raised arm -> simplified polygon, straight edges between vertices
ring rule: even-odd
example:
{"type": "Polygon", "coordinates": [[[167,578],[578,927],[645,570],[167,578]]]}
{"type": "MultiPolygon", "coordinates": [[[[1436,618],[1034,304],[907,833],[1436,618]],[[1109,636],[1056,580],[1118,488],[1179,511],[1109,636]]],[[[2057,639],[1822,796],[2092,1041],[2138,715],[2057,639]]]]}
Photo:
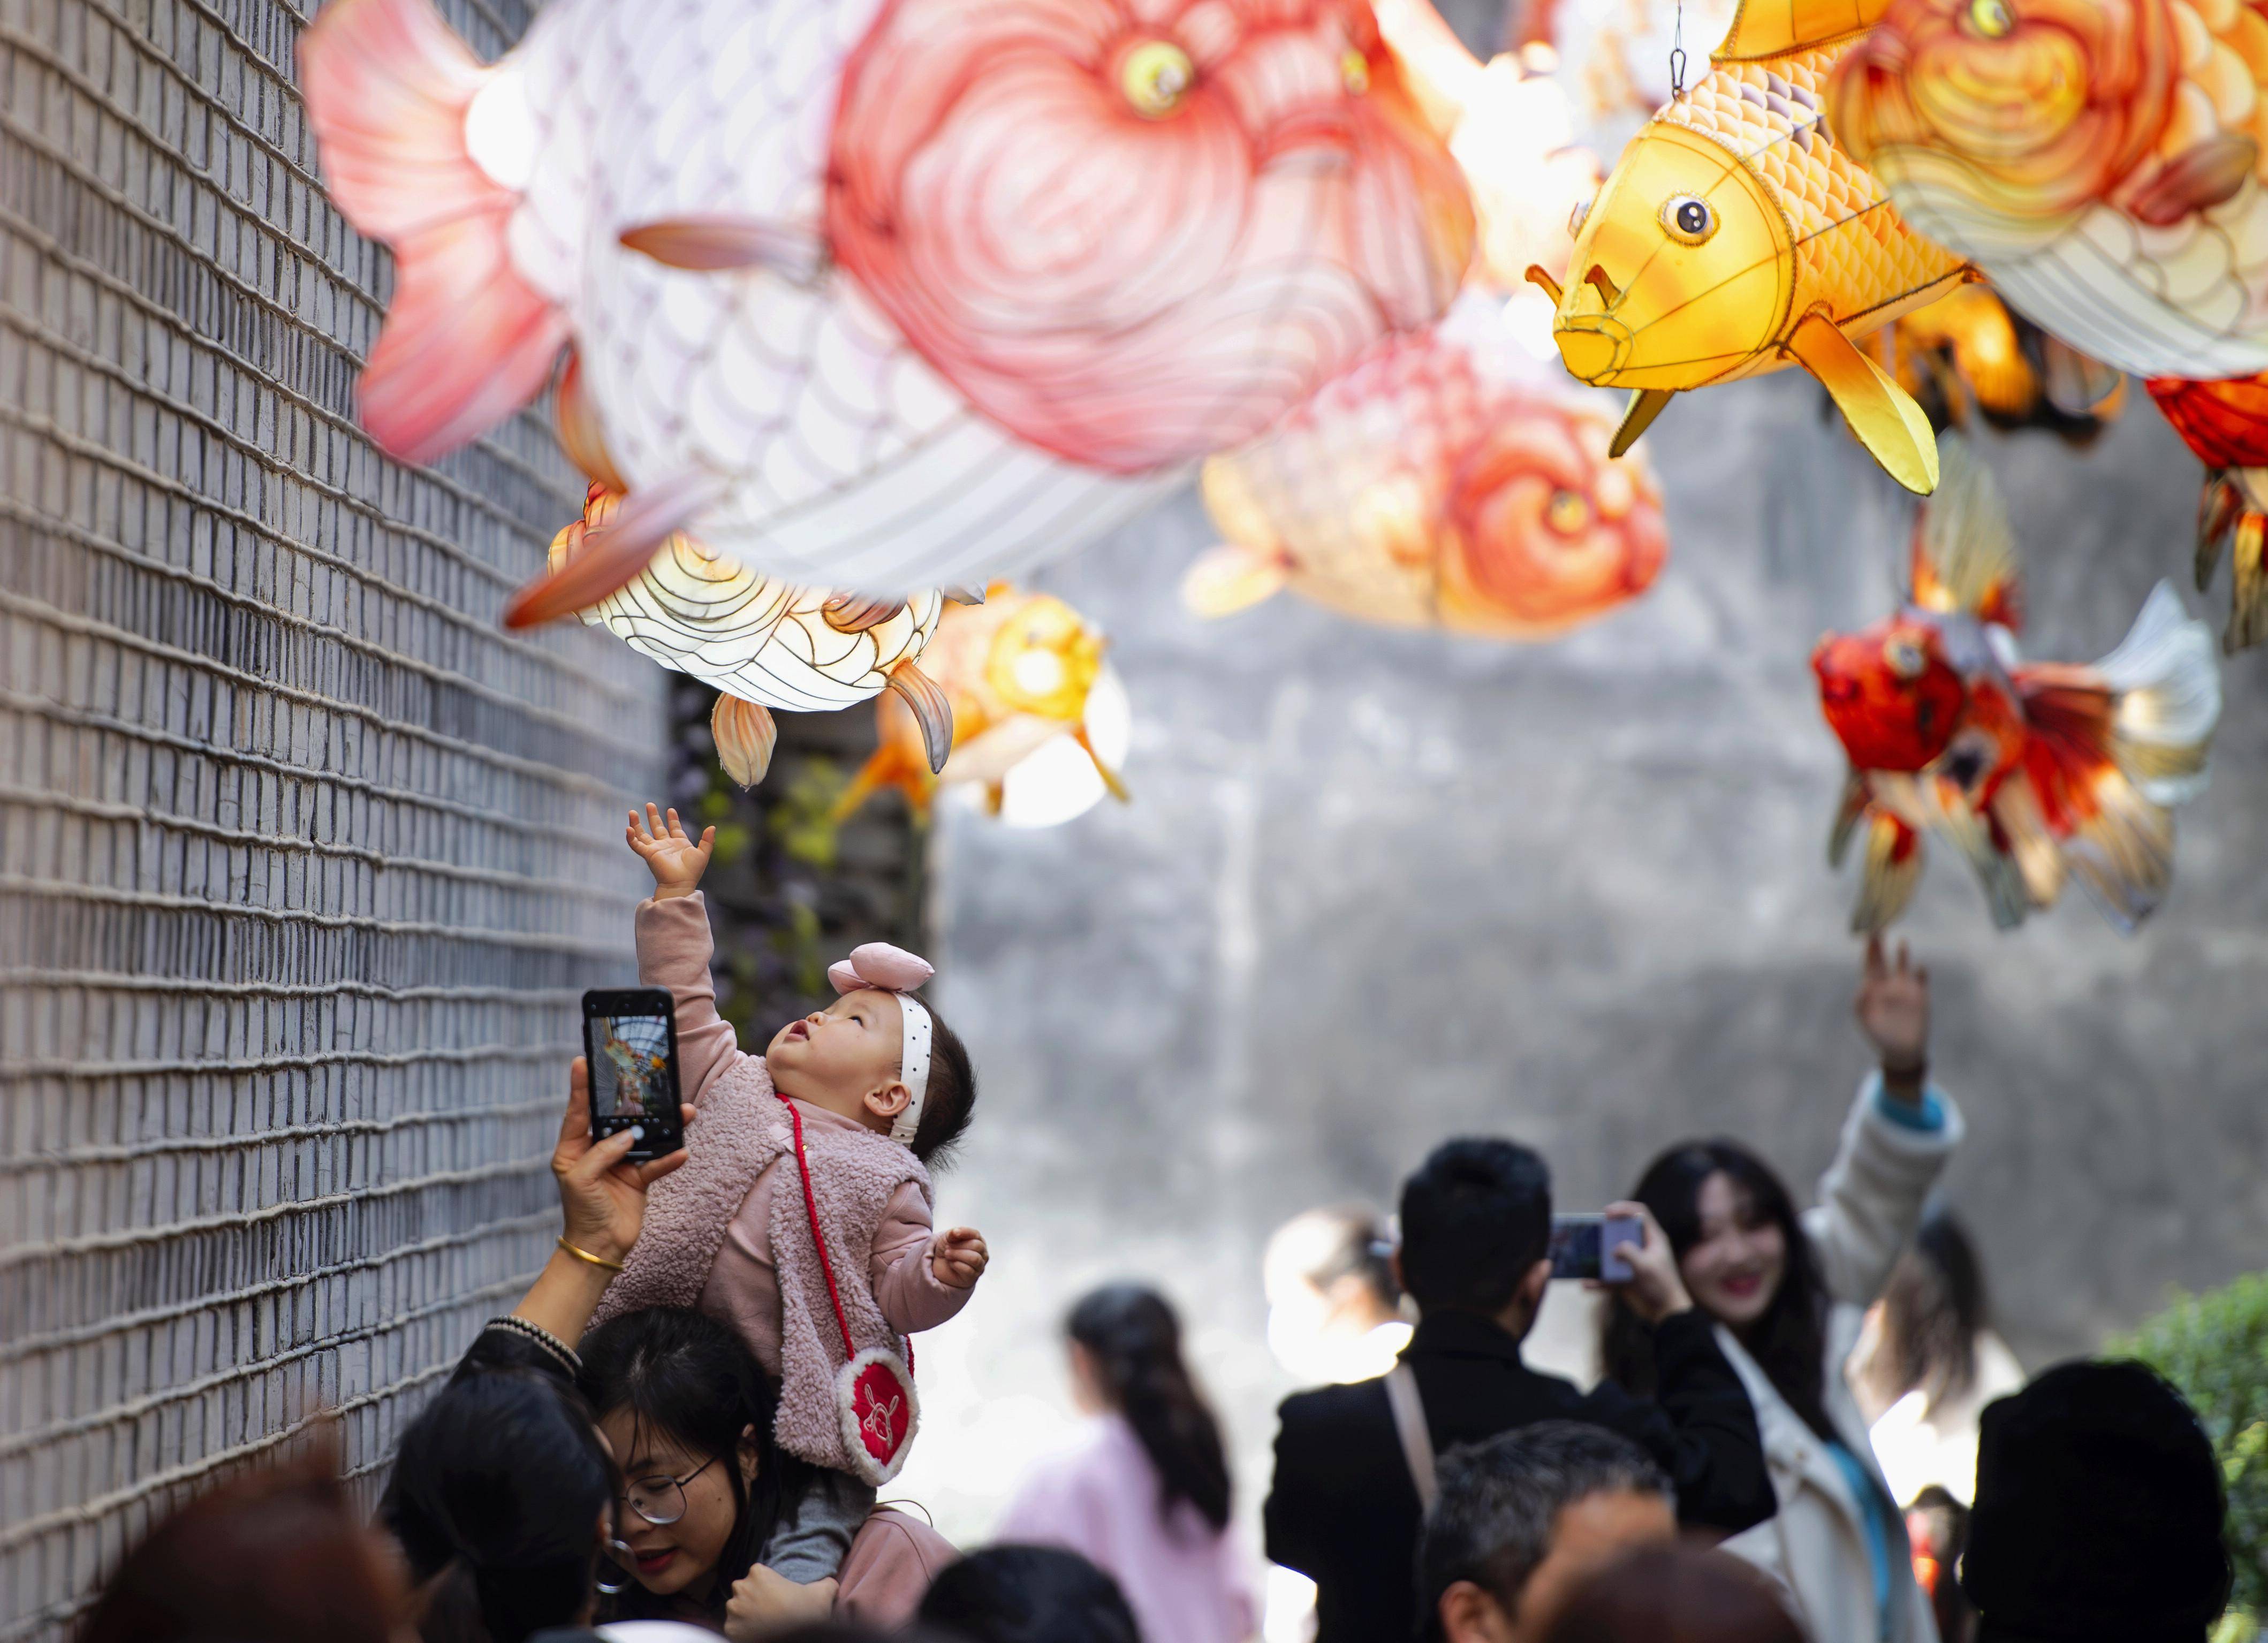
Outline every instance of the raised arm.
{"type": "Polygon", "coordinates": [[[705,829],[697,844],[688,836],[674,807],[664,814],[649,803],[644,818],[631,811],[625,838],[652,871],[656,887],[653,897],[641,903],[636,916],[636,938],[641,984],[668,989],[673,994],[682,1093],[696,1105],[742,1055],[733,1027],[718,1013],[711,964],[713,943],[703,897],[696,888],[713,852],[715,829],[705,829]]]}
{"type": "Polygon", "coordinates": [[[587,1064],[578,1057],[572,1063],[569,1101],[551,1162],[562,1204],[563,1228],[558,1243],[530,1289],[511,1315],[571,1351],[578,1344],[601,1295],[640,1234],[648,1188],[686,1161],[683,1149],[641,1166],[624,1159],[637,1137],[628,1129],[595,1141],[591,1138],[587,1064]]]}
{"type": "Polygon", "coordinates": [[[1891,962],[1878,936],[1869,942],[1853,1013],[1881,1059],[1881,1070],[1863,1081],[1833,1162],[1822,1180],[1819,1204],[1802,1217],[1830,1293],[1836,1300],[1862,1307],[1873,1302],[1918,1227],[1928,1194],[1964,1134],[1961,1114],[1949,1097],[1928,1082],[1926,1057],[1929,1016],[1927,968],[1914,965],[1904,943],[1891,962]]]}

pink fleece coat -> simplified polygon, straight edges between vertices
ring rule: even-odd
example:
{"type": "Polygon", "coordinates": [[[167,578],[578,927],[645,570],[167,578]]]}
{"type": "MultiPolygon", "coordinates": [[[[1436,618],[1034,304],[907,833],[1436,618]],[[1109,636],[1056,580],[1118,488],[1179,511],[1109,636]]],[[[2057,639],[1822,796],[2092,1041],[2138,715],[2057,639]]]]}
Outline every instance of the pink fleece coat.
{"type": "MultiPolygon", "coordinates": [[[[705,904],[698,895],[641,905],[637,926],[642,980],[670,988],[675,999],[681,1067],[696,1111],[686,1165],[652,1188],[640,1238],[600,1303],[594,1322],[652,1305],[699,1306],[735,1323],[782,1385],[774,1436],[784,1448],[817,1464],[850,1471],[833,1382],[844,1357],[842,1337],[812,1234],[787,1105],[777,1096],[762,1057],[740,1052],[714,1007],[705,904]]],[[[905,1352],[904,1333],[944,1321],[965,1304],[970,1292],[939,1284],[929,1271],[931,1185],[927,1171],[906,1147],[841,1117],[799,1102],[818,1215],[854,1349],[905,1352]],[[887,1233],[891,1249],[878,1250],[878,1234],[887,1233]]]]}

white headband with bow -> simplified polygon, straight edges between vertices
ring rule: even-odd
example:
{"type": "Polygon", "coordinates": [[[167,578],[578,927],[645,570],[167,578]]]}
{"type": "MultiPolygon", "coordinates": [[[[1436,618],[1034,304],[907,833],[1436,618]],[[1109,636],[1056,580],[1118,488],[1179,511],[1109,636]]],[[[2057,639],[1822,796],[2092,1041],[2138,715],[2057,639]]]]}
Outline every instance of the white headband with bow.
{"type": "Polygon", "coordinates": [[[839,995],[866,989],[887,991],[897,995],[902,1014],[902,1080],[909,1091],[909,1101],[894,1120],[889,1138],[910,1148],[923,1113],[931,1061],[933,1025],[930,1012],[911,993],[934,976],[934,969],[925,960],[886,942],[861,944],[845,959],[830,965],[827,976],[839,995]]]}

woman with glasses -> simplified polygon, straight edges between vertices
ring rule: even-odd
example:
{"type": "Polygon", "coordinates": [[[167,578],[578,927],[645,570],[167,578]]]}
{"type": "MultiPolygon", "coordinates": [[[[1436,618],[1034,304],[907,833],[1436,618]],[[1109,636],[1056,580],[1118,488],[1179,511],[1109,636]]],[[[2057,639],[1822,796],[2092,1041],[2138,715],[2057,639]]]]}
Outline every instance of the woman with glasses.
{"type": "Polygon", "coordinates": [[[617,1518],[622,1558],[633,1581],[600,1609],[608,1618],[674,1618],[713,1626],[742,1641],[829,1614],[887,1626],[910,1619],[933,1575],[956,1555],[927,1524],[886,1507],[873,1514],[847,1549],[838,1578],[800,1586],[764,1566],[764,1549],[786,1528],[784,1503],[810,1508],[809,1466],[776,1447],[771,1437],[776,1390],[741,1337],[727,1324],[690,1308],[653,1308],[612,1319],[586,1339],[581,1384],[625,1476],[617,1518]]]}
{"type": "Polygon", "coordinates": [[[423,1600],[422,1643],[519,1643],[542,1628],[589,1625],[593,1617],[674,1616],[743,1642],[805,1618],[851,1617],[889,1626],[910,1617],[931,1574],[955,1554],[927,1524],[878,1510],[852,1541],[837,1580],[801,1588],[762,1566],[796,1461],[777,1450],[770,1435],[776,1389],[731,1330],[697,1315],[668,1310],[626,1315],[590,1336],[591,1371],[578,1351],[599,1300],[640,1234],[649,1186],[682,1164],[683,1152],[639,1166],[625,1160],[633,1133],[591,1138],[586,1065],[578,1057],[553,1164],[564,1229],[545,1269],[512,1313],[485,1326],[443,1392],[405,1434],[380,1515],[408,1551],[423,1600]]]}

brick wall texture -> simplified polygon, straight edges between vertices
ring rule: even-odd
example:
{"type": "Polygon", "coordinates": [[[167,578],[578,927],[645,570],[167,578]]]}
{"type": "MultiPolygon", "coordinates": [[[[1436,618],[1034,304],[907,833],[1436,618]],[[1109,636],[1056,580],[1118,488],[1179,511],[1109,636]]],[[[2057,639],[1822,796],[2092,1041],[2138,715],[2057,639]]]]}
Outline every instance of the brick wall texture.
{"type": "MultiPolygon", "coordinates": [[[[578,629],[507,637],[495,616],[579,496],[537,412],[427,471],[383,460],[356,425],[352,387],[392,284],[389,259],[350,233],[321,192],[292,69],[311,11],[272,0],[0,0],[0,1641],[62,1636],[101,1571],[179,1489],[285,1446],[326,1412],[340,1416],[346,1464],[372,1487],[394,1437],[484,1317],[504,1308],[549,1248],[556,1212],[544,1163],[585,986],[625,980],[636,868],[615,832],[628,801],[661,791],[664,677],[609,637],[578,629]]],[[[447,0],[449,18],[484,55],[500,53],[529,18],[519,0],[447,0]]]]}

